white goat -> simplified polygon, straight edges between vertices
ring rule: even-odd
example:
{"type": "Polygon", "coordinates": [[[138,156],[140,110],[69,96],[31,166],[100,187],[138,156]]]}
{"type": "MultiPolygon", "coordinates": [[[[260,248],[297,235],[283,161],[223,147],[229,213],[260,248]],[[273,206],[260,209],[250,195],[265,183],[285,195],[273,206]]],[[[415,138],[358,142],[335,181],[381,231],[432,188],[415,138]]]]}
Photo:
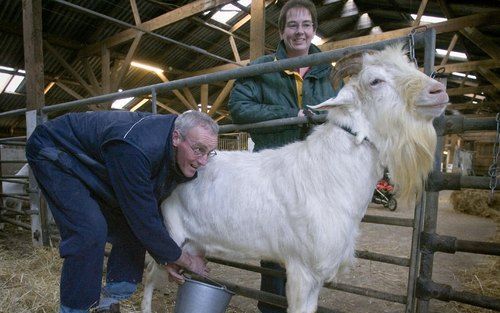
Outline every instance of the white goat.
{"type": "MultiPolygon", "coordinates": [[[[353,259],[359,224],[369,203],[378,179],[382,176],[384,167],[388,167],[400,196],[408,200],[420,192],[424,181],[432,167],[436,138],[432,120],[444,111],[448,98],[443,85],[419,72],[399,46],[347,58],[349,66],[342,67],[345,61],[338,62],[337,76],[347,71],[354,75],[337,96],[312,108],[329,110],[326,124],[317,127],[305,141],[293,143],[278,149],[265,150],[258,153],[236,152],[221,152],[204,168],[199,170],[198,178],[189,183],[180,185],[161,206],[166,225],[174,240],[185,249],[193,249],[210,256],[272,260],[286,266],[288,313],[311,313],[316,310],[318,294],[324,283],[333,281],[340,267],[349,264],[353,259]],[[346,128],[358,136],[353,136],[346,128]]],[[[151,300],[155,280],[165,279],[162,267],[152,265],[146,278],[142,312],[150,312],[151,300]]]]}
{"type": "MultiPolygon", "coordinates": [[[[8,182],[2,182],[2,192],[6,194],[21,194],[26,192],[25,184],[21,183],[16,183],[6,181],[8,182]]],[[[3,206],[20,212],[22,207],[27,201],[16,198],[6,196],[2,198],[3,206]]],[[[14,176],[28,176],[29,172],[29,167],[26,163],[14,176]]],[[[27,181],[24,179],[12,179],[20,182],[27,181]]]]}

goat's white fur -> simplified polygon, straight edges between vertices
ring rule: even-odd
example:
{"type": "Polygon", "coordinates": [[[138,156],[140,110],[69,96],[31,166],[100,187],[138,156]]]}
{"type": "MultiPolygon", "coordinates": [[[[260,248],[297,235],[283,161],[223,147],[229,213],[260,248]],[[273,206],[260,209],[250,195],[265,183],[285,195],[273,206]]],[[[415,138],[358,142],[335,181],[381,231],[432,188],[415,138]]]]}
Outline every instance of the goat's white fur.
{"type": "MultiPolygon", "coordinates": [[[[329,109],[327,123],[317,127],[305,141],[293,143],[282,148],[255,153],[241,152],[221,152],[199,171],[198,178],[189,183],[180,185],[161,206],[167,228],[175,241],[180,245],[213,256],[271,260],[286,266],[288,313],[311,313],[316,310],[318,294],[324,282],[333,281],[341,266],[351,264],[360,222],[370,201],[377,181],[382,175],[384,167],[388,167],[401,196],[409,198],[420,192],[424,180],[431,168],[436,139],[431,119],[442,113],[448,98],[445,92],[429,94],[429,88],[437,89],[437,82],[419,72],[406,58],[399,47],[390,47],[373,55],[364,55],[363,70],[351,79],[335,98],[318,105],[315,109],[329,109]],[[357,136],[348,133],[338,126],[349,127],[357,136]]],[[[164,270],[152,263],[146,276],[143,312],[150,312],[152,294],[156,278],[165,279],[165,275],[156,276],[164,270]]]]}

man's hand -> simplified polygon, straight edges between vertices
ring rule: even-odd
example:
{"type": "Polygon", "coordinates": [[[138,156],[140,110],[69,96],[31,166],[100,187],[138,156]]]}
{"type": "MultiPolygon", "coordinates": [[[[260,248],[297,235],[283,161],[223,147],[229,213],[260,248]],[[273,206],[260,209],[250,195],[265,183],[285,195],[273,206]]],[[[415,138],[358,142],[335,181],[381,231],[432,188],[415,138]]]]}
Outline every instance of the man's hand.
{"type": "Polygon", "coordinates": [[[174,263],[192,272],[204,277],[208,276],[209,270],[206,266],[206,260],[202,257],[204,256],[192,255],[187,252],[183,251],[182,252],[181,257],[175,262],[174,263]]]}
{"type": "Polygon", "coordinates": [[[184,276],[182,274],[182,268],[178,265],[174,263],[169,263],[164,265],[164,267],[168,273],[169,275],[169,279],[170,281],[174,281],[178,284],[181,284],[185,282],[184,276]]]}

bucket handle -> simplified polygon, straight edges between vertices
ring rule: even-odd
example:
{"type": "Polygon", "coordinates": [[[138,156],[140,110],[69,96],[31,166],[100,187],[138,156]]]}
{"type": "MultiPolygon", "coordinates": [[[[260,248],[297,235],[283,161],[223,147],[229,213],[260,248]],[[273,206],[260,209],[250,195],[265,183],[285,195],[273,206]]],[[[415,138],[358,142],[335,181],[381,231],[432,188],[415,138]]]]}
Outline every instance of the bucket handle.
{"type": "Polygon", "coordinates": [[[226,286],[212,279],[207,276],[201,276],[193,273],[192,275],[185,273],[183,273],[183,276],[189,279],[190,279],[194,278],[191,276],[193,275],[202,280],[205,280],[212,284],[216,285],[216,287],[219,287],[227,291],[229,291],[226,286]]]}

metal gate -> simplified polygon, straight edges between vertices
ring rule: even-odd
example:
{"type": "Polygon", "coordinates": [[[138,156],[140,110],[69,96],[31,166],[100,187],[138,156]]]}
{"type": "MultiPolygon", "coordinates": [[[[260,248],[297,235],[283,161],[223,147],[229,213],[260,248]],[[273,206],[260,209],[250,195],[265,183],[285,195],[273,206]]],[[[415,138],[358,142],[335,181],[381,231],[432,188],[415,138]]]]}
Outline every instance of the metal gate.
{"type": "MultiPolygon", "coordinates": [[[[334,289],[402,304],[406,307],[405,312],[428,312],[429,299],[437,299],[447,301],[453,300],[478,306],[500,310],[500,300],[489,297],[454,291],[451,287],[432,282],[433,253],[438,251],[452,253],[456,251],[500,255],[500,248],[498,244],[472,242],[444,236],[440,236],[435,233],[436,228],[438,191],[448,189],[473,188],[486,189],[489,185],[489,178],[471,177],[440,173],[438,167],[442,146],[442,136],[448,133],[458,133],[466,130],[489,129],[496,129],[495,119],[482,120],[466,119],[454,116],[438,119],[435,124],[441,143],[437,148],[435,170],[430,176],[424,197],[415,210],[414,219],[365,215],[363,222],[413,228],[409,259],[366,251],[357,251],[358,258],[400,266],[408,268],[408,278],[406,294],[393,294],[382,291],[343,284],[326,284],[325,288],[334,289]]],[[[45,119],[45,113],[113,100],[126,97],[151,94],[154,110],[156,106],[156,92],[164,91],[278,71],[286,69],[329,62],[346,54],[363,49],[380,49],[386,45],[408,40],[407,36],[365,45],[340,49],[297,58],[289,59],[173,81],[75,101],[45,107],[38,111],[27,111],[23,109],[0,113],[0,117],[26,114],[28,135],[32,132],[35,126],[45,119]]],[[[31,174],[29,191],[31,206],[31,229],[34,243],[47,245],[51,236],[47,223],[47,212],[34,179],[31,174]]],[[[434,67],[435,31],[431,29],[413,36],[415,45],[424,42],[425,50],[424,71],[430,75],[434,67]]],[[[285,298],[223,281],[229,288],[239,295],[282,306],[287,306],[285,298]]],[[[248,125],[227,125],[221,127],[221,133],[240,131],[253,128],[295,124],[308,122],[305,117],[297,117],[248,125]]],[[[278,276],[283,276],[284,272],[218,259],[209,259],[214,262],[246,270],[278,276]]],[[[339,312],[336,310],[319,307],[317,312],[339,312]]],[[[324,116],[313,117],[318,122],[324,121],[324,116]]],[[[9,221],[0,215],[4,223],[9,221]]]]}

